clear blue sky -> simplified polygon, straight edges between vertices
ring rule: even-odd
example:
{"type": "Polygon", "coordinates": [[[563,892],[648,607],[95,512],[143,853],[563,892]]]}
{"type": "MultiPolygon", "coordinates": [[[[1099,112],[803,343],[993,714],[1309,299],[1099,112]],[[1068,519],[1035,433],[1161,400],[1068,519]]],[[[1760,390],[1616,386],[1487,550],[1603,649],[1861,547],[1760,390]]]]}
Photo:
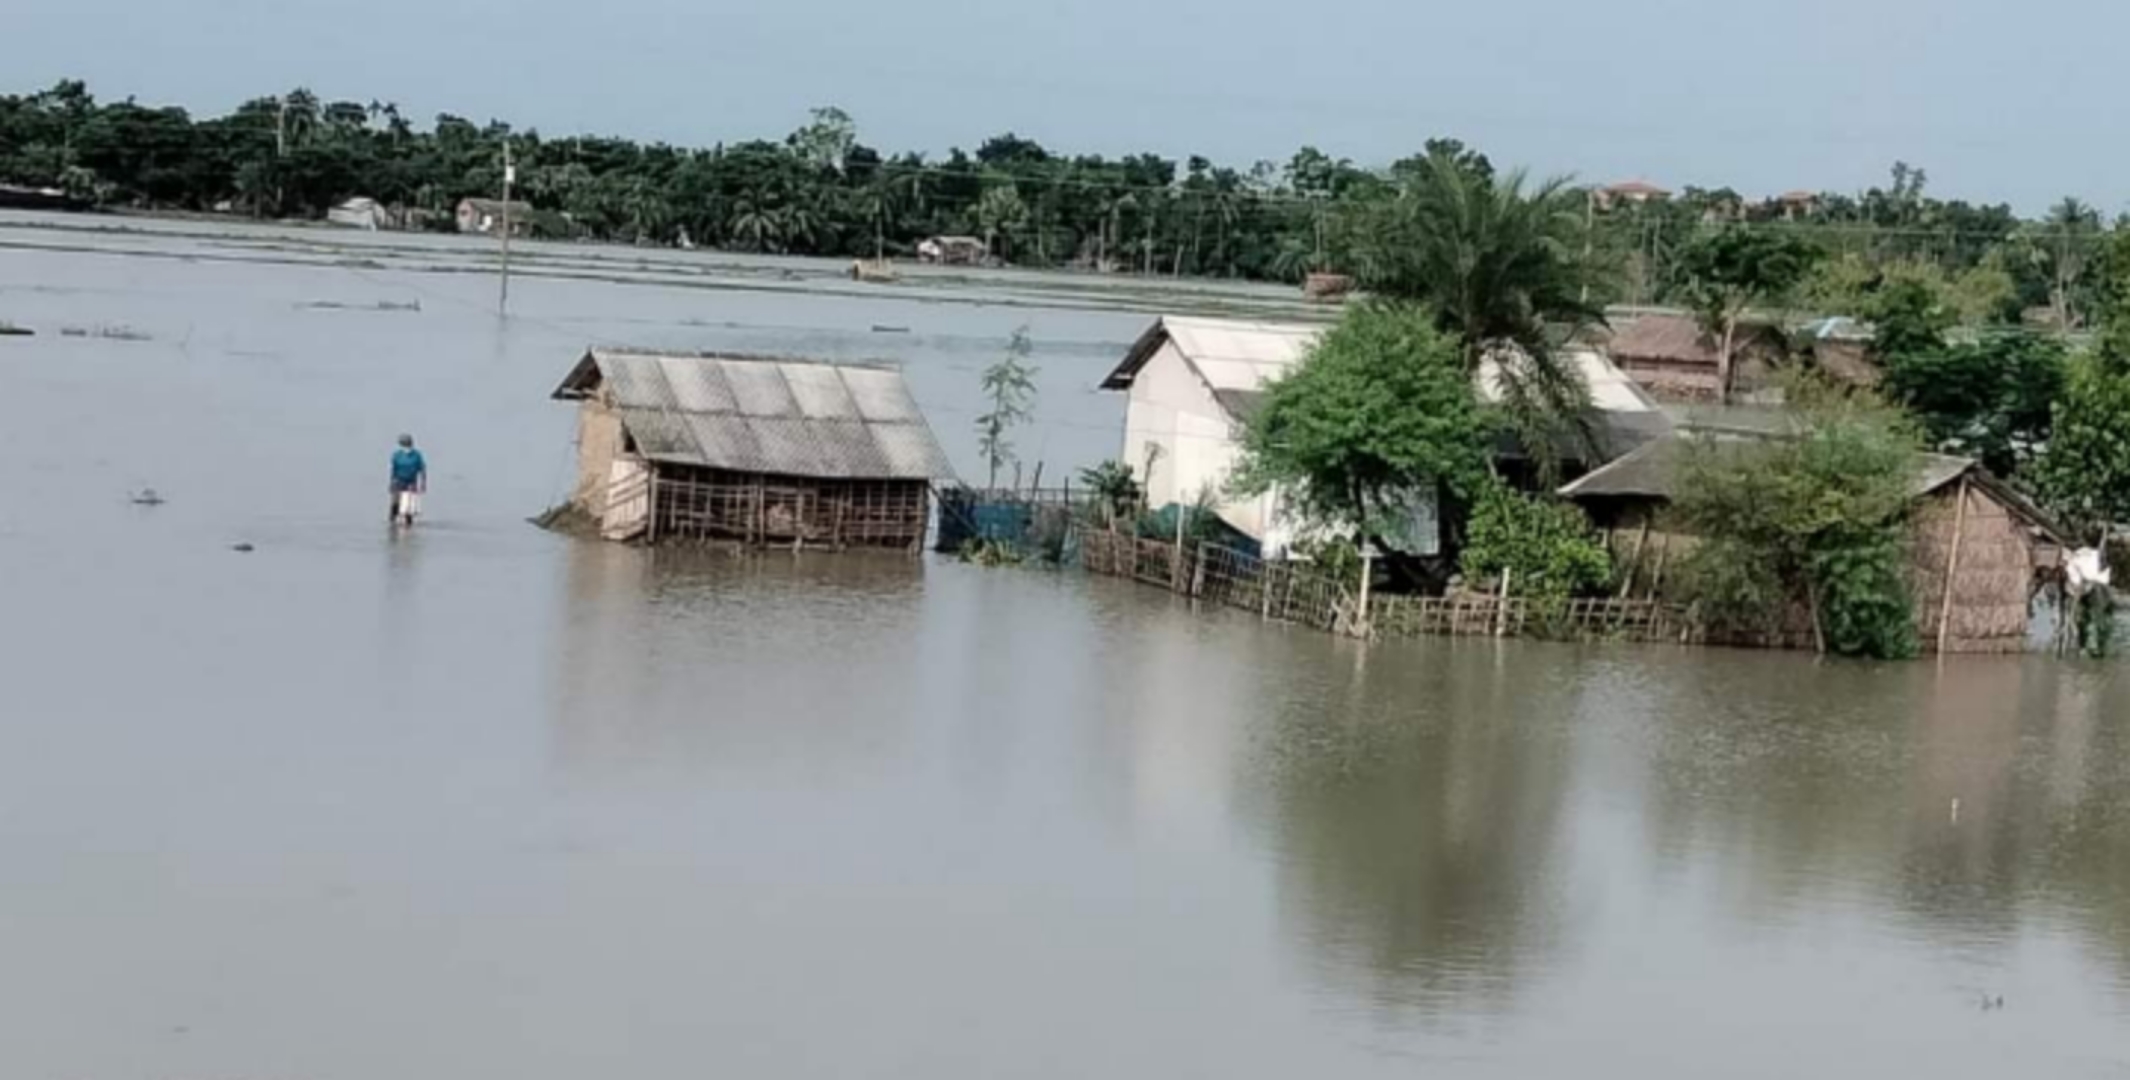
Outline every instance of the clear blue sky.
{"type": "Polygon", "coordinates": [[[1603,181],[1632,178],[1772,193],[1793,188],[1852,190],[1880,181],[1896,158],[1928,168],[1934,193],[2039,209],[2058,195],[2077,194],[2112,212],[2130,209],[2130,155],[2119,50],[2130,37],[2130,4],[2120,0],[1488,0],[1341,0],[1084,0],[1035,4],[998,0],[228,0],[14,0],[0,36],[0,78],[15,92],[78,75],[102,93],[219,112],[246,98],[306,84],[326,98],[389,99],[423,120],[442,110],[559,133],[600,132],[694,144],[786,133],[813,104],[840,104],[856,116],[867,144],[939,152],[1009,128],[1066,151],[1201,153],[1227,163],[1285,157],[1304,142],[1369,164],[1389,161],[1436,135],[1457,135],[1504,163],[1603,181]]]}

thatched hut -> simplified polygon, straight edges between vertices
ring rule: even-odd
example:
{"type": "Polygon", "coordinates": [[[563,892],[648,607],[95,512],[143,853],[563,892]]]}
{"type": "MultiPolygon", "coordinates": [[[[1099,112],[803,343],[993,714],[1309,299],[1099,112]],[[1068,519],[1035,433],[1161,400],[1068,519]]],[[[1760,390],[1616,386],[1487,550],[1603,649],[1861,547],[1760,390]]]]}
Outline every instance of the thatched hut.
{"type": "Polygon", "coordinates": [[[595,349],[587,353],[552,395],[578,404],[578,477],[571,498],[572,507],[597,521],[607,539],[719,538],[759,544],[884,547],[919,550],[929,525],[931,483],[953,477],[948,461],[897,370],[887,367],[728,355],[672,354],[595,349]]]}
{"type": "MultiPolygon", "coordinates": [[[[2044,585],[2057,579],[2069,544],[2064,533],[2033,503],[1969,459],[1927,453],[1916,457],[1911,493],[1908,577],[1919,637],[1927,652],[2017,652],[2028,647],[2034,598],[2044,585]]],[[[1676,435],[1658,440],[1564,487],[1560,494],[1583,507],[1609,540],[1630,577],[1629,590],[1661,591],[1667,569],[1694,546],[1695,538],[1680,531],[1667,512],[1688,446],[1688,436],[1676,435]]],[[[1801,605],[1783,620],[1784,630],[1768,644],[1808,648],[1813,638],[1809,613],[1801,605]]]]}
{"type": "MultiPolygon", "coordinates": [[[[1613,333],[1607,349],[1613,364],[1658,398],[1673,401],[1712,401],[1722,398],[1720,371],[1721,341],[1690,315],[1650,314],[1635,319],[1613,333]]],[[[1732,347],[1732,389],[1735,394],[1750,395],[1771,386],[1771,374],[1788,359],[1789,342],[1778,327],[1758,322],[1739,325],[1732,347]]]]}

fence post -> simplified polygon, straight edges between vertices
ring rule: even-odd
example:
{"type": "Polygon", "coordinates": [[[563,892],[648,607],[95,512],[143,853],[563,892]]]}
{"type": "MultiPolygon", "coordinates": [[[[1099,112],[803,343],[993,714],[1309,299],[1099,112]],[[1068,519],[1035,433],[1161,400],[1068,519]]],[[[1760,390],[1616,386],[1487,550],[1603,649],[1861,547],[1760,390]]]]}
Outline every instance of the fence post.
{"type": "Polygon", "coordinates": [[[1195,566],[1192,579],[1190,594],[1194,599],[1202,595],[1206,568],[1206,545],[1201,541],[1196,547],[1195,566]]]}
{"type": "Polygon", "coordinates": [[[1361,576],[1355,628],[1355,637],[1369,637],[1369,616],[1373,570],[1373,564],[1376,554],[1373,544],[1364,543],[1360,551],[1361,563],[1361,576]]]}
{"type": "Polygon", "coordinates": [[[1958,504],[1956,510],[1953,537],[1944,574],[1944,589],[1934,650],[1941,658],[1946,651],[1950,628],[1950,620],[1954,604],[1956,580],[1959,568],[1967,507],[1969,482],[1964,476],[1957,492],[1958,504]]]}
{"type": "Polygon", "coordinates": [[[1172,591],[1182,591],[1184,583],[1183,572],[1183,554],[1185,535],[1185,509],[1180,501],[1176,504],[1177,512],[1174,546],[1171,555],[1171,583],[1172,591]]]}
{"type": "Polygon", "coordinates": [[[1508,602],[1513,574],[1513,568],[1504,568],[1502,582],[1496,600],[1494,637],[1499,638],[1505,636],[1508,625],[1508,602]]]}

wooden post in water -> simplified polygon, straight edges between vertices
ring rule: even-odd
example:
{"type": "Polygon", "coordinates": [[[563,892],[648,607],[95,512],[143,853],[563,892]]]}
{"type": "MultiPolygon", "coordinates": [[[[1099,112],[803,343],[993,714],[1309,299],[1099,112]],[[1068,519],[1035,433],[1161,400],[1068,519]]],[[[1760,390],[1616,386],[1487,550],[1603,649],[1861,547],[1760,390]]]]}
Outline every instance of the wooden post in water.
{"type": "Polygon", "coordinates": [[[658,471],[655,463],[647,463],[648,486],[647,491],[647,544],[656,546],[659,534],[659,494],[658,471]]]}
{"type": "Polygon", "coordinates": [[[1355,636],[1366,638],[1370,635],[1369,617],[1373,572],[1373,563],[1377,553],[1372,543],[1364,543],[1360,549],[1361,567],[1361,576],[1356,621],[1354,629],[1355,636]]]}
{"type": "Polygon", "coordinates": [[[1194,599],[1202,595],[1206,569],[1206,545],[1202,542],[1196,545],[1195,560],[1195,565],[1192,578],[1190,594],[1194,599]]]}
{"type": "Polygon", "coordinates": [[[1513,569],[1504,567],[1501,584],[1499,588],[1496,603],[1494,636],[1498,639],[1506,635],[1508,624],[1507,605],[1513,577],[1513,569]]]}
{"type": "Polygon", "coordinates": [[[1183,584],[1183,555],[1185,535],[1185,516],[1186,510],[1180,499],[1176,504],[1177,513],[1174,544],[1172,551],[1171,562],[1172,590],[1181,591],[1183,584]]]}
{"type": "Polygon", "coordinates": [[[1944,590],[1936,639],[1936,652],[1942,657],[1946,650],[1954,601],[1956,581],[1964,536],[1964,526],[1969,496],[1969,480],[1963,475],[1957,494],[1958,503],[1955,516],[1955,530],[1945,570],[1944,590]]]}

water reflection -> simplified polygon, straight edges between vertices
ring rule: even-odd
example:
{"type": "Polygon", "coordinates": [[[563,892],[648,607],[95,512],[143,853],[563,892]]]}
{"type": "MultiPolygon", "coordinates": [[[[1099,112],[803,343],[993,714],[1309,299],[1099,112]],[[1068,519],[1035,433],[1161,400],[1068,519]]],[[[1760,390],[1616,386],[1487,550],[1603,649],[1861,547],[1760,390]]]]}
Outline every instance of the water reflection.
{"type": "Polygon", "coordinates": [[[1331,977],[1379,1004],[1466,1009],[1481,1001],[1505,1006],[1524,977],[1550,966],[1549,954],[1562,947],[1567,906],[1566,813],[1576,785],[1576,749],[1570,733],[1593,687],[1532,672],[1521,657],[1487,642],[1376,656],[1350,666],[1351,678],[1319,687],[1314,699],[1282,701],[1267,744],[1264,785],[1280,860],[1282,905],[1331,977]]]}
{"type": "Polygon", "coordinates": [[[925,575],[922,561],[896,555],[753,553],[710,547],[649,550],[586,541],[568,545],[564,609],[554,629],[552,721],[559,765],[585,771],[660,765],[731,768],[750,752],[775,753],[805,745],[813,756],[828,760],[881,742],[874,722],[895,720],[909,654],[917,645],[911,629],[925,575]]]}

